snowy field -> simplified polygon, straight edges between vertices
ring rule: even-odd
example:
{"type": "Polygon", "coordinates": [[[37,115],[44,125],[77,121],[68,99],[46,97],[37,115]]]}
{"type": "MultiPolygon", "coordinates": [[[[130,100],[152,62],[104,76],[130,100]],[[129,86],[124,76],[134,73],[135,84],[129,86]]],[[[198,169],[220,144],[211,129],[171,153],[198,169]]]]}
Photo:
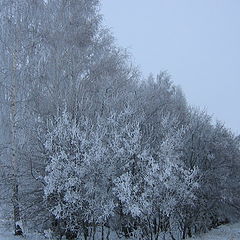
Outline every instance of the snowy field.
{"type": "Polygon", "coordinates": [[[3,232],[5,233],[1,233],[0,238],[0,240],[46,240],[46,239],[38,235],[32,235],[32,234],[25,237],[17,237],[12,235],[12,233],[8,232],[3,232]]]}
{"type": "MultiPolygon", "coordinates": [[[[229,225],[225,225],[217,228],[205,234],[200,235],[187,240],[240,240],[240,223],[235,223],[237,224],[229,225]]],[[[47,239],[38,234],[27,234],[27,235],[23,237],[19,237],[13,236],[13,234],[9,231],[7,231],[2,228],[0,230],[0,240],[45,240],[47,239]]],[[[114,240],[116,239],[112,239],[110,240],[114,240]]]]}
{"type": "Polygon", "coordinates": [[[14,236],[10,226],[6,223],[6,220],[0,219],[0,240],[46,240],[46,238],[45,238],[39,234],[33,234],[27,233],[26,236],[22,237],[14,236]]]}
{"type": "MultiPolygon", "coordinates": [[[[209,232],[205,234],[199,235],[201,236],[191,238],[191,240],[240,240],[240,223],[238,223],[231,225],[227,225],[221,226],[217,228],[212,230],[209,232]]],[[[190,240],[189,238],[188,240],[190,240]]]]}

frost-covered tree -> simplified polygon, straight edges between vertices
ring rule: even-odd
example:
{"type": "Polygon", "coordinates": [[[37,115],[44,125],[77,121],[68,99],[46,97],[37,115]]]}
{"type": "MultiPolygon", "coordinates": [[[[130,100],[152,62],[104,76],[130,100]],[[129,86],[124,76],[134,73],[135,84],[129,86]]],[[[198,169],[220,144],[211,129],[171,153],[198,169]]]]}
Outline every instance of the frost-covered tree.
{"type": "Polygon", "coordinates": [[[128,170],[132,164],[131,170],[137,169],[135,158],[139,156],[140,147],[139,128],[136,124],[131,124],[130,114],[127,109],[125,112],[117,115],[113,114],[107,119],[99,117],[95,126],[86,118],[75,119],[65,112],[53,122],[49,123],[49,130],[46,137],[45,147],[48,153],[49,159],[49,164],[47,165],[45,181],[47,185],[44,190],[46,197],[53,203],[51,210],[55,217],[67,221],[67,228],[78,230],[79,222],[86,222],[86,224],[104,224],[114,214],[116,201],[116,198],[122,199],[117,192],[117,179],[128,170]],[[127,121],[130,121],[126,126],[127,121]]]}
{"type": "MultiPolygon", "coordinates": [[[[193,191],[198,187],[196,170],[188,170],[181,159],[184,128],[176,129],[176,119],[172,120],[167,117],[163,119],[162,126],[165,138],[161,144],[159,152],[154,154],[148,144],[144,144],[139,121],[135,116],[132,110],[128,107],[123,112],[113,113],[107,118],[98,117],[96,126],[84,118],[76,119],[65,112],[53,122],[50,123],[45,146],[48,153],[49,161],[46,171],[46,180],[45,194],[50,204],[51,211],[56,218],[65,221],[67,231],[84,231],[84,227],[99,224],[105,224],[114,219],[120,219],[120,223],[114,226],[110,223],[115,230],[123,231],[126,237],[136,228],[136,224],[146,224],[149,219],[153,225],[156,220],[160,223],[163,217],[167,217],[165,221],[170,221],[176,216],[177,210],[181,206],[191,205],[195,196],[193,191]],[[78,228],[82,225],[82,229],[78,228]]],[[[151,228],[146,230],[146,226],[142,226],[142,235],[155,231],[151,228]]],[[[154,234],[159,234],[159,230],[154,234]]]]}
{"type": "Polygon", "coordinates": [[[54,115],[60,107],[63,110],[66,105],[69,110],[77,115],[87,111],[91,118],[96,117],[96,113],[103,113],[109,112],[109,105],[121,106],[130,96],[124,92],[130,92],[137,77],[136,70],[128,63],[125,51],[115,46],[113,38],[107,30],[101,26],[101,16],[99,13],[99,0],[93,0],[87,1],[83,0],[51,0],[46,3],[44,10],[46,28],[42,36],[43,48],[40,66],[40,75],[41,83],[34,92],[35,110],[45,116],[54,115]],[[41,102],[48,104],[39,104],[41,102]]]}
{"type": "Polygon", "coordinates": [[[91,226],[95,227],[99,224],[103,224],[110,215],[112,215],[114,207],[113,199],[111,197],[110,181],[112,172],[108,156],[108,150],[104,144],[104,138],[107,133],[106,129],[99,120],[97,127],[92,126],[90,121],[86,118],[75,119],[69,114],[65,112],[53,122],[49,123],[49,130],[46,137],[45,147],[49,157],[49,163],[47,166],[45,179],[46,185],[44,192],[48,202],[50,203],[50,210],[55,217],[65,222],[65,232],[70,230],[74,232],[86,231],[86,227],[91,226]]]}
{"type": "Polygon", "coordinates": [[[164,136],[157,152],[154,152],[151,164],[148,166],[148,170],[146,178],[148,183],[147,193],[149,204],[146,210],[145,230],[148,234],[148,237],[152,236],[158,237],[161,231],[171,232],[177,222],[176,221],[181,208],[193,205],[195,197],[195,190],[199,187],[198,180],[198,173],[197,169],[188,169],[183,160],[183,145],[184,135],[187,130],[186,126],[179,128],[179,124],[177,118],[173,118],[168,115],[162,119],[161,126],[162,136],[164,136]],[[150,225],[146,222],[150,222],[150,225]],[[148,224],[149,228],[146,228],[148,224]]]}
{"type": "Polygon", "coordinates": [[[45,1],[44,10],[44,21],[41,25],[42,32],[40,45],[42,49],[37,71],[37,83],[31,92],[32,101],[31,108],[33,115],[36,119],[41,119],[41,121],[35,121],[34,130],[31,135],[31,141],[29,145],[34,153],[32,160],[33,171],[38,179],[44,174],[45,164],[44,158],[46,158],[45,149],[43,145],[45,141],[44,137],[46,125],[48,121],[56,117],[59,111],[61,112],[64,108],[77,119],[84,115],[89,119],[89,122],[95,126],[97,121],[97,116],[108,116],[112,110],[120,111],[134,94],[134,85],[137,78],[137,72],[128,62],[126,53],[115,46],[113,39],[109,32],[100,25],[101,19],[98,11],[99,5],[99,1],[45,1]]]}
{"type": "Polygon", "coordinates": [[[0,5],[1,9],[0,16],[1,27],[0,32],[0,47],[1,51],[0,62],[0,67],[1,101],[2,119],[6,134],[2,135],[1,142],[5,150],[3,153],[1,160],[3,166],[6,166],[8,175],[12,188],[12,198],[13,211],[15,230],[15,234],[22,235],[21,210],[22,210],[21,203],[22,198],[21,195],[22,190],[25,186],[22,185],[23,181],[23,176],[27,177],[28,159],[24,154],[23,148],[27,143],[28,124],[32,121],[28,108],[28,104],[31,99],[29,94],[35,82],[34,73],[32,71],[35,67],[37,51],[33,44],[39,40],[39,36],[35,35],[35,27],[37,27],[37,23],[36,19],[38,19],[40,10],[43,5],[43,1],[11,1],[1,0],[0,5]]]}
{"type": "Polygon", "coordinates": [[[240,155],[239,140],[223,124],[213,122],[209,115],[190,108],[180,88],[175,86],[166,72],[160,73],[155,79],[152,75],[146,80],[140,82],[141,76],[136,68],[132,65],[127,52],[117,47],[112,36],[106,28],[101,25],[100,0],[0,0],[0,51],[0,135],[1,179],[5,184],[1,186],[2,203],[14,209],[15,233],[21,233],[20,219],[26,221],[40,230],[51,228],[59,235],[65,235],[70,239],[82,234],[86,239],[96,237],[100,228],[104,239],[105,228],[128,237],[134,234],[142,239],[161,239],[162,234],[166,233],[176,239],[183,239],[197,232],[204,231],[219,224],[236,218],[239,213],[239,159],[240,155]]]}

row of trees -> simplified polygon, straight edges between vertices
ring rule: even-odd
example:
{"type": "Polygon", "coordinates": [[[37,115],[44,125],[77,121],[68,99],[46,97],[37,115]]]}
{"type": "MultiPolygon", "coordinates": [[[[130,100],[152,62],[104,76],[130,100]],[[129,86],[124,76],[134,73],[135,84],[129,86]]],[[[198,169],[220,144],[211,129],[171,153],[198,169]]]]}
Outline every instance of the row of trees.
{"type": "Polygon", "coordinates": [[[127,238],[136,236],[141,239],[162,239],[166,233],[173,239],[183,239],[195,233],[207,230],[223,222],[238,218],[240,204],[239,199],[240,139],[234,135],[221,123],[214,124],[208,114],[192,108],[188,105],[180,88],[173,85],[167,73],[161,73],[156,77],[150,76],[146,81],[132,64],[126,51],[116,46],[110,33],[102,26],[98,0],[0,0],[0,19],[1,23],[0,40],[0,120],[1,204],[2,208],[13,220],[16,234],[22,234],[24,224],[42,232],[47,229],[60,238],[64,235],[70,240],[80,236],[86,239],[97,239],[100,230],[102,239],[111,239],[113,233],[127,238]]]}

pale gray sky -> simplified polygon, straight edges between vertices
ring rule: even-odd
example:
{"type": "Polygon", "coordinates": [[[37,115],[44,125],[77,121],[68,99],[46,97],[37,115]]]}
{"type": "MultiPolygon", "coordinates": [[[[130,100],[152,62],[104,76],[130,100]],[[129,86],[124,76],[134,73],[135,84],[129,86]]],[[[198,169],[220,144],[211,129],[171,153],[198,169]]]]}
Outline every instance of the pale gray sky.
{"type": "Polygon", "coordinates": [[[110,27],[120,46],[128,48],[132,54],[135,62],[140,68],[146,77],[150,72],[157,74],[161,70],[167,70],[170,74],[174,83],[181,86],[190,104],[206,109],[209,114],[222,121],[236,133],[240,134],[240,0],[102,0],[102,12],[104,15],[104,24],[110,27]]]}

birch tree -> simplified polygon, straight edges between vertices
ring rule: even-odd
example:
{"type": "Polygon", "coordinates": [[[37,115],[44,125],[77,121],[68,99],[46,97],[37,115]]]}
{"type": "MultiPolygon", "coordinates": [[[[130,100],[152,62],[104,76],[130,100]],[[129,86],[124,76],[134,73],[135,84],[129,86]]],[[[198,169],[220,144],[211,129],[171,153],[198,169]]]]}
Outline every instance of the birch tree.
{"type": "Polygon", "coordinates": [[[14,215],[15,235],[22,235],[21,213],[19,188],[21,183],[19,178],[21,174],[21,169],[26,167],[21,163],[20,150],[22,148],[26,135],[23,130],[25,118],[27,114],[27,104],[29,100],[29,93],[31,88],[34,84],[33,79],[35,78],[31,75],[30,70],[33,66],[33,56],[32,52],[34,51],[33,43],[38,40],[34,36],[32,30],[36,24],[35,17],[36,19],[41,2],[40,0],[38,5],[35,1],[7,1],[3,0],[0,2],[1,8],[1,29],[0,38],[1,56],[0,60],[1,68],[1,86],[4,90],[1,104],[5,105],[4,109],[7,111],[5,115],[9,121],[9,125],[5,125],[8,129],[8,133],[3,141],[8,149],[7,158],[11,158],[11,167],[12,191],[13,217],[14,215]]]}

